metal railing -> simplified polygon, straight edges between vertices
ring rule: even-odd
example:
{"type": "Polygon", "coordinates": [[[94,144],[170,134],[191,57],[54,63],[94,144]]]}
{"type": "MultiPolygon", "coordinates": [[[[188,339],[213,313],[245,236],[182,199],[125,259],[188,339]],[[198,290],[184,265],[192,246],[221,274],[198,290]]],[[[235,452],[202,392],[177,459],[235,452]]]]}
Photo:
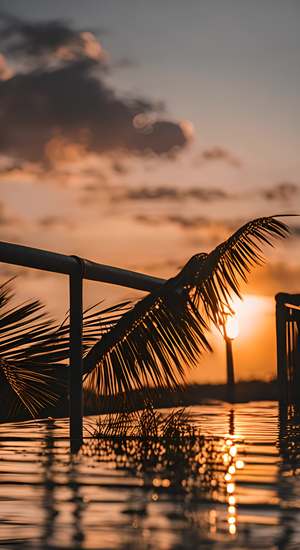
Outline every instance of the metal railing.
{"type": "Polygon", "coordinates": [[[276,295],[276,324],[277,346],[277,374],[279,389],[279,398],[282,403],[300,403],[300,294],[292,294],[280,293],[276,295]]]}
{"type": "Polygon", "coordinates": [[[68,275],[69,279],[70,325],[70,362],[69,385],[70,421],[70,437],[72,450],[78,449],[81,443],[83,434],[82,376],[82,329],[83,307],[83,279],[112,284],[149,292],[160,288],[165,280],[144,274],[96,263],[76,256],[70,256],[6,242],[0,242],[0,262],[57,273],[68,275]]]}

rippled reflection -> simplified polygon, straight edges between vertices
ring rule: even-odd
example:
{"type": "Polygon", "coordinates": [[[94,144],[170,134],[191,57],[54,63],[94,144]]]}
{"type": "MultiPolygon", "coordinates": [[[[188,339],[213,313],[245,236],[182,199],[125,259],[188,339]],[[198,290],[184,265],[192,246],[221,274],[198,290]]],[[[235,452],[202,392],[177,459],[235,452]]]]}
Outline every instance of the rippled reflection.
{"type": "MultiPolygon", "coordinates": [[[[255,403],[236,405],[230,410],[227,405],[216,404],[190,408],[190,418],[182,417],[182,422],[178,423],[179,411],[167,427],[146,439],[147,423],[144,416],[144,433],[132,432],[128,438],[106,436],[91,439],[87,431],[86,445],[82,454],[73,459],[69,453],[68,426],[66,419],[0,425],[0,548],[49,549],[62,548],[136,550],[170,550],[206,548],[244,550],[270,548],[276,550],[294,550],[300,548],[300,414],[296,407],[278,410],[276,403],[255,403]]],[[[88,419],[86,426],[90,432],[96,428],[96,419],[88,419]]],[[[156,422],[150,429],[155,431],[156,422]]]]}
{"type": "Polygon", "coordinates": [[[299,520],[300,498],[300,478],[298,477],[300,472],[300,409],[298,404],[289,404],[285,405],[281,404],[279,407],[279,431],[278,444],[280,455],[282,460],[278,470],[278,494],[280,501],[285,504],[281,508],[280,522],[282,527],[281,533],[278,539],[278,548],[283,549],[289,548],[290,544],[294,541],[298,540],[296,527],[299,520]]]}
{"type": "MultiPolygon", "coordinates": [[[[226,464],[223,458],[220,445],[220,438],[206,437],[201,434],[196,426],[192,424],[182,410],[176,411],[166,416],[151,409],[147,409],[140,415],[132,414],[124,415],[111,424],[98,426],[90,438],[86,440],[82,450],[83,454],[95,458],[99,461],[112,460],[117,469],[126,469],[130,474],[139,476],[141,486],[147,487],[151,486],[154,492],[153,498],[157,500],[159,492],[167,489],[191,496],[199,496],[200,492],[209,495],[214,491],[224,489],[224,482],[229,474],[227,468],[233,464],[233,456],[226,464]],[[116,431],[118,435],[111,434],[116,431]]],[[[230,452],[237,447],[233,446],[230,452]]]]}
{"type": "Polygon", "coordinates": [[[285,469],[290,470],[292,474],[297,475],[300,471],[300,405],[287,404],[289,405],[279,405],[279,444],[280,454],[283,460],[283,465],[285,469]]]}
{"type": "Polygon", "coordinates": [[[227,436],[225,436],[225,442],[222,451],[223,462],[227,469],[224,478],[226,483],[227,501],[227,516],[228,530],[231,535],[237,535],[237,499],[235,493],[235,475],[238,470],[242,470],[244,467],[244,461],[239,456],[240,438],[235,434],[234,409],[232,408],[229,413],[229,432],[227,436]]]}
{"type": "MultiPolygon", "coordinates": [[[[164,493],[176,497],[181,508],[180,513],[177,505],[177,515],[199,529],[203,537],[203,523],[213,538],[224,531],[224,511],[210,506],[203,522],[203,508],[198,506],[204,499],[227,504],[226,522],[229,535],[237,535],[237,499],[235,495],[235,473],[244,467],[244,462],[239,456],[240,439],[234,432],[234,408],[229,411],[229,432],[223,437],[204,437],[182,412],[178,411],[165,417],[151,410],[146,411],[137,419],[128,415],[117,422],[119,436],[108,435],[103,424],[98,426],[83,448],[83,453],[102,461],[109,457],[114,463],[116,468],[125,469],[140,479],[140,486],[149,491],[148,500],[143,499],[141,508],[126,508],[126,513],[133,513],[135,526],[141,526],[142,520],[148,513],[147,503],[164,498],[164,493]],[[139,521],[134,517],[138,515],[139,521]]],[[[117,429],[113,422],[112,430],[117,429]]]]}
{"type": "Polygon", "coordinates": [[[84,535],[81,518],[84,505],[83,499],[81,495],[81,489],[79,475],[77,469],[77,459],[72,456],[62,454],[60,449],[54,436],[55,426],[55,421],[50,418],[46,425],[43,439],[41,443],[40,459],[42,475],[41,484],[43,489],[42,494],[41,503],[44,514],[44,519],[41,523],[41,530],[40,539],[42,544],[42,548],[48,549],[53,548],[58,540],[58,535],[65,527],[65,519],[68,513],[68,526],[63,535],[66,543],[69,539],[72,548],[76,549],[80,549],[84,540],[84,535]],[[64,486],[64,479],[66,483],[64,486]]]}

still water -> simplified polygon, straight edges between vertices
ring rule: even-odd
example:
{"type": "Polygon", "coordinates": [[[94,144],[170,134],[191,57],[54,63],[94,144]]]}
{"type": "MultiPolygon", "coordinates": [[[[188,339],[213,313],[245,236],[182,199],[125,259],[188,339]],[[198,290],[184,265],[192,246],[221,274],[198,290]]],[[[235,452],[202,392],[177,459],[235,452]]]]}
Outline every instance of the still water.
{"type": "MultiPolygon", "coordinates": [[[[192,421],[206,437],[201,453],[196,457],[200,464],[193,471],[195,490],[182,478],[180,482],[182,490],[172,486],[172,474],[168,478],[162,470],[151,477],[139,468],[136,453],[131,451],[130,466],[120,455],[118,461],[109,452],[91,453],[88,437],[84,453],[71,457],[67,440],[68,426],[67,420],[20,422],[0,425],[0,548],[41,549],[63,548],[86,549],[146,550],[214,549],[300,549],[300,417],[294,410],[278,412],[278,403],[252,403],[235,405],[232,409],[224,403],[196,406],[189,409],[192,421]],[[199,470],[207,473],[202,489],[197,485],[194,473],[199,470]]],[[[90,430],[96,420],[88,418],[85,426],[90,430]]]]}

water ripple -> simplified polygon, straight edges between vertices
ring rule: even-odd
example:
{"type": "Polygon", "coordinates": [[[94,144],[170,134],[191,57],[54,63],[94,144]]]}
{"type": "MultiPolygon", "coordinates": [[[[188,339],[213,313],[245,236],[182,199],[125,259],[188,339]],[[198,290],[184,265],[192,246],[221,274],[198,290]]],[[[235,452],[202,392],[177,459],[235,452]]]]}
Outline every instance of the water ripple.
{"type": "MultiPolygon", "coordinates": [[[[300,548],[300,414],[293,409],[278,411],[278,404],[269,402],[240,404],[233,407],[220,403],[191,407],[189,411],[194,425],[210,440],[214,440],[228,472],[231,446],[235,446],[234,465],[240,460],[242,467],[233,469],[232,478],[206,493],[178,492],[162,477],[152,478],[126,467],[117,466],[112,456],[97,458],[81,454],[73,458],[69,453],[68,424],[66,419],[8,423],[0,425],[0,548],[56,549],[61,548],[136,550],[224,549],[231,548],[242,550],[263,548],[291,550],[300,548]]],[[[225,476],[219,467],[217,476],[225,476]]],[[[86,422],[90,425],[95,419],[89,418],[86,422]]]]}

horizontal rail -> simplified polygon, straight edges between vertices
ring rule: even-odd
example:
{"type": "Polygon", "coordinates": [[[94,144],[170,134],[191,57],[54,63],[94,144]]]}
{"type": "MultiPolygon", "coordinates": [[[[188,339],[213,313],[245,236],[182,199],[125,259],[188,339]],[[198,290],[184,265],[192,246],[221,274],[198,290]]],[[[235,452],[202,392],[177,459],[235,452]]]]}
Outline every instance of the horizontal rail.
{"type": "Polygon", "coordinates": [[[287,307],[291,307],[295,306],[296,307],[300,307],[300,294],[279,293],[278,293],[275,298],[276,299],[276,303],[280,305],[286,305],[287,307]]]}
{"type": "MultiPolygon", "coordinates": [[[[75,275],[78,271],[78,260],[75,256],[71,256],[21,245],[5,242],[0,242],[0,261],[10,264],[69,275],[75,275]]],[[[83,266],[83,271],[82,276],[84,279],[107,283],[150,292],[159,289],[165,281],[162,279],[145,274],[119,268],[97,263],[89,260],[81,259],[83,266]]]]}

